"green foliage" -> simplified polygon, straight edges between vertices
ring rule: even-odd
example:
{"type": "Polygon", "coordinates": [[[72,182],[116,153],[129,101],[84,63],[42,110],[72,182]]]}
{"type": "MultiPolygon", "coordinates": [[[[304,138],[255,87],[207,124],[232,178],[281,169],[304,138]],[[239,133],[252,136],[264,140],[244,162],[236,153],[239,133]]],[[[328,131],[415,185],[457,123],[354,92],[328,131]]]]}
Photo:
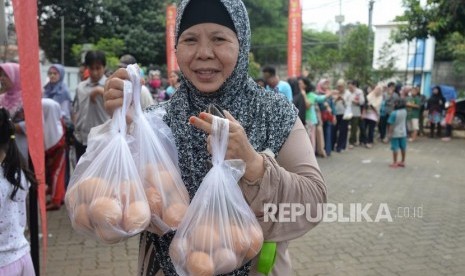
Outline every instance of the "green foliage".
{"type": "Polygon", "coordinates": [[[311,78],[314,79],[330,72],[336,64],[340,62],[339,45],[339,37],[335,34],[327,31],[319,32],[311,30],[305,30],[303,33],[303,40],[305,44],[302,49],[303,53],[302,55],[303,59],[302,63],[304,67],[308,67],[311,74],[311,78]]]}
{"type": "Polygon", "coordinates": [[[75,44],[71,46],[71,51],[75,60],[80,64],[83,55],[85,51],[90,50],[99,50],[104,52],[106,56],[107,64],[107,68],[111,70],[117,69],[119,62],[119,57],[124,53],[125,49],[125,45],[123,39],[109,38],[102,38],[95,44],[84,45],[88,47],[86,47],[82,44],[75,44]]]}
{"type": "Polygon", "coordinates": [[[253,53],[249,53],[249,66],[248,70],[249,76],[255,79],[259,77],[261,73],[260,66],[260,64],[256,62],[254,57],[253,53]]]}
{"type": "Polygon", "coordinates": [[[385,42],[379,51],[378,62],[380,65],[379,69],[375,72],[373,73],[375,82],[377,82],[391,78],[395,73],[395,63],[394,50],[392,49],[393,41],[389,42],[385,42]]]}
{"type": "Polygon", "coordinates": [[[400,28],[399,39],[401,40],[405,39],[410,40],[414,38],[425,38],[432,34],[439,42],[447,39],[448,35],[455,32],[465,35],[465,0],[427,0],[425,6],[420,5],[421,0],[403,0],[403,5],[406,9],[403,15],[396,18],[397,21],[404,21],[408,23],[400,28]]]}
{"type": "Polygon", "coordinates": [[[369,36],[372,36],[372,31],[368,29],[368,26],[361,24],[355,26],[352,30],[348,32],[346,39],[345,37],[342,53],[343,62],[347,63],[348,67],[344,74],[346,79],[358,80],[362,84],[370,83],[372,71],[373,45],[372,39],[370,39],[370,43],[368,43],[369,36]]]}
{"type": "MultiPolygon", "coordinates": [[[[38,0],[39,36],[40,45],[49,59],[53,62],[60,60],[61,21],[60,17],[64,16],[65,34],[65,65],[75,65],[79,62],[75,59],[77,49],[72,46],[88,43],[95,44],[102,38],[117,39],[124,41],[125,50],[135,56],[138,61],[145,64],[154,63],[160,64],[165,62],[165,1],[155,0],[93,0],[89,1],[71,0],[64,1],[48,0],[38,0]]],[[[104,47],[109,51],[112,47],[104,47]]]]}
{"type": "Polygon", "coordinates": [[[453,58],[453,63],[455,71],[455,73],[459,74],[463,74],[465,71],[465,37],[461,34],[457,32],[454,32],[448,36],[447,43],[447,47],[452,54],[453,58]]]}
{"type": "Polygon", "coordinates": [[[251,50],[258,61],[263,64],[271,64],[286,63],[287,59],[287,40],[288,0],[243,0],[249,14],[252,36],[251,50]]]}

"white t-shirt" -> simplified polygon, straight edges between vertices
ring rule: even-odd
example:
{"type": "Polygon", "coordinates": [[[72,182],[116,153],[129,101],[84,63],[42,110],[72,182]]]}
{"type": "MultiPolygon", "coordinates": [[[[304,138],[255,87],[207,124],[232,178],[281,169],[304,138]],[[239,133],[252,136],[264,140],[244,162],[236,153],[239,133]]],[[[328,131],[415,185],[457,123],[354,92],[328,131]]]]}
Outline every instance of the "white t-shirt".
{"type": "Polygon", "coordinates": [[[30,251],[30,247],[24,233],[26,222],[26,199],[28,191],[24,174],[22,176],[22,186],[26,189],[18,189],[14,201],[10,199],[11,192],[13,191],[13,185],[5,179],[3,169],[0,165],[0,267],[2,267],[12,263],[25,255],[30,251]]]}

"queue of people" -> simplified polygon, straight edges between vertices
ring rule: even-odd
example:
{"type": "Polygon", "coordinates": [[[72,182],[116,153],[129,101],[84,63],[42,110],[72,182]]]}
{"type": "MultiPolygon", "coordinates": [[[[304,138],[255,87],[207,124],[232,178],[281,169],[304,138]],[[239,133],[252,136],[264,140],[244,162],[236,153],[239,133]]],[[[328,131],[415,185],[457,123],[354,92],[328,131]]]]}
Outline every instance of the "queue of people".
{"type": "Polygon", "coordinates": [[[455,101],[448,101],[443,97],[439,86],[433,87],[431,97],[427,100],[420,92],[420,87],[402,86],[389,82],[386,86],[382,83],[374,86],[368,86],[363,90],[359,87],[359,83],[354,80],[345,81],[341,78],[336,82],[335,89],[332,89],[330,80],[326,78],[321,79],[315,87],[307,77],[291,78],[286,81],[279,80],[276,73],[276,69],[270,66],[266,66],[262,69],[263,77],[255,80],[258,85],[271,92],[277,93],[287,98],[286,93],[280,91],[280,87],[285,87],[284,83],[289,84],[292,90],[293,102],[299,113],[299,117],[305,125],[316,156],[323,157],[329,157],[334,150],[339,153],[357,147],[372,148],[377,140],[385,144],[390,141],[389,128],[389,117],[396,109],[396,103],[402,98],[405,102],[404,107],[406,111],[405,123],[407,140],[414,143],[419,136],[425,136],[423,128],[425,117],[430,130],[429,137],[440,137],[444,141],[450,141],[452,134],[452,123],[455,110],[455,101]],[[441,133],[443,128],[446,128],[445,134],[441,133]]]}

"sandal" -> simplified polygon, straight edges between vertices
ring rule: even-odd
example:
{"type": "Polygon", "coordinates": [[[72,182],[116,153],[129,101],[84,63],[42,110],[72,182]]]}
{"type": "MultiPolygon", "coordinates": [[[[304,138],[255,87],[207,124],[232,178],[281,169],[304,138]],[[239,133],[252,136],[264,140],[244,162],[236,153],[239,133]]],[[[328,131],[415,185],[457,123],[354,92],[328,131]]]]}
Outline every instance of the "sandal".
{"type": "Polygon", "coordinates": [[[388,166],[391,168],[398,168],[399,167],[397,163],[393,163],[388,166]]]}

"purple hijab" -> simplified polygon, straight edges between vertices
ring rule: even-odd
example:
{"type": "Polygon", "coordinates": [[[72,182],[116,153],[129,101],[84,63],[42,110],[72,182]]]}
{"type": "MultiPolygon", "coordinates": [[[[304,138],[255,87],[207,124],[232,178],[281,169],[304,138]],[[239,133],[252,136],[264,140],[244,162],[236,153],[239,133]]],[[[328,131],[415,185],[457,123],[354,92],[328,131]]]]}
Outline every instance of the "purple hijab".
{"type": "Polygon", "coordinates": [[[4,107],[10,114],[10,116],[14,116],[14,115],[22,106],[22,95],[21,90],[20,75],[19,64],[13,63],[4,63],[0,65],[0,67],[5,73],[13,84],[12,88],[11,88],[3,94],[0,95],[0,107],[4,107]]]}

